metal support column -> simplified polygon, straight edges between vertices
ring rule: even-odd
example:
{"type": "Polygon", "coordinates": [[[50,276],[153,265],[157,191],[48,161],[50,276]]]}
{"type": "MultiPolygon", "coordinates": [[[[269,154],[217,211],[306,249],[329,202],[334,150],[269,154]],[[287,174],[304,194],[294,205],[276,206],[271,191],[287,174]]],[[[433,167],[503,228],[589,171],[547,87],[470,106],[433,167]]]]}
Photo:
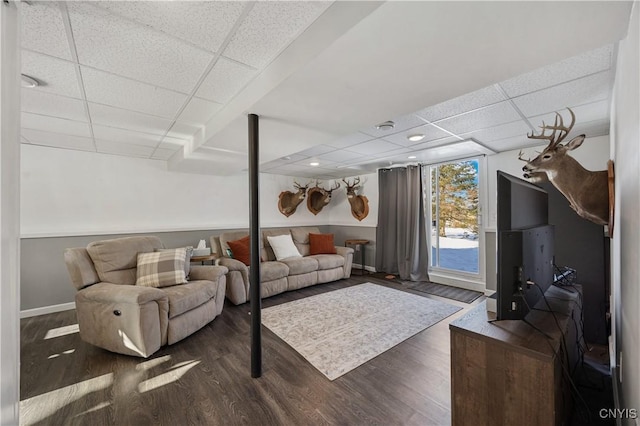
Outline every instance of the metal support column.
{"type": "Polygon", "coordinates": [[[260,235],[259,212],[259,135],[258,116],[254,114],[249,114],[248,119],[249,161],[249,192],[250,200],[249,204],[250,218],[250,294],[251,316],[251,377],[256,378],[261,377],[262,371],[261,322],[260,256],[260,235]]]}

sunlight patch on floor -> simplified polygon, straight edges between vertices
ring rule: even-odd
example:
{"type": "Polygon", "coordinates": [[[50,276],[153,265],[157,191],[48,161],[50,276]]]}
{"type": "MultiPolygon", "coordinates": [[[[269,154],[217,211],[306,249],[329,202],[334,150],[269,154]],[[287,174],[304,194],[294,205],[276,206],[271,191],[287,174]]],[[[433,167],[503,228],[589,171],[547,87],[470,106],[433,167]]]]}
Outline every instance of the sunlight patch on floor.
{"type": "Polygon", "coordinates": [[[71,334],[79,332],[79,328],[78,324],[74,324],[67,326],[61,327],[48,330],[44,338],[46,340],[71,334]]]}
{"type": "Polygon", "coordinates": [[[75,349],[70,349],[68,350],[67,350],[57,354],[53,354],[48,357],[48,359],[52,359],[60,357],[62,355],[67,355],[71,354],[75,352],[75,349]]]}
{"type": "Polygon", "coordinates": [[[141,393],[147,392],[178,380],[192,368],[199,364],[202,361],[187,361],[173,367],[173,369],[167,372],[142,382],[138,386],[138,391],[141,393]]]}
{"type": "Polygon", "coordinates": [[[162,364],[171,360],[171,356],[170,355],[166,355],[161,357],[145,361],[140,363],[136,365],[136,370],[141,371],[146,371],[156,367],[162,364]]]}
{"type": "Polygon", "coordinates": [[[111,402],[103,402],[91,408],[75,415],[74,418],[80,417],[85,415],[108,407],[112,405],[111,402]]]}
{"type": "Polygon", "coordinates": [[[51,416],[64,407],[77,401],[93,392],[104,390],[112,385],[114,381],[114,376],[112,372],[104,375],[83,381],[29,398],[20,402],[20,409],[21,425],[32,425],[44,421],[51,416]]]}

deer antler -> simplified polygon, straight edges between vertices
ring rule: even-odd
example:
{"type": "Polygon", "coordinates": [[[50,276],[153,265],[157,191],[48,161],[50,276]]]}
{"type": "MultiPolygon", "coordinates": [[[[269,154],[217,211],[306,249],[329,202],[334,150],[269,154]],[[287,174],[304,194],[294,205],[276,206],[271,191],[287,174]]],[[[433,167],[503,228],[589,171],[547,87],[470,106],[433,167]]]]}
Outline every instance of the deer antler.
{"type": "Polygon", "coordinates": [[[536,135],[532,132],[526,136],[531,139],[549,140],[548,150],[554,148],[566,137],[573,127],[575,123],[575,116],[573,112],[570,108],[566,108],[569,110],[572,120],[571,124],[568,127],[564,125],[562,116],[557,111],[556,114],[554,125],[545,125],[544,120],[542,126],[539,127],[543,130],[540,134],[536,135]],[[548,135],[544,132],[547,130],[552,130],[552,133],[548,135]],[[556,132],[559,132],[557,136],[556,138],[556,132]]]}
{"type": "Polygon", "coordinates": [[[325,189],[323,188],[326,192],[331,193],[335,190],[339,188],[340,187],[340,183],[338,182],[334,182],[335,186],[334,186],[329,189],[325,189]]]}
{"type": "Polygon", "coordinates": [[[524,154],[522,150],[520,150],[518,155],[518,159],[525,162],[529,163],[531,160],[530,158],[524,159],[526,158],[522,158],[522,157],[524,154]]]}

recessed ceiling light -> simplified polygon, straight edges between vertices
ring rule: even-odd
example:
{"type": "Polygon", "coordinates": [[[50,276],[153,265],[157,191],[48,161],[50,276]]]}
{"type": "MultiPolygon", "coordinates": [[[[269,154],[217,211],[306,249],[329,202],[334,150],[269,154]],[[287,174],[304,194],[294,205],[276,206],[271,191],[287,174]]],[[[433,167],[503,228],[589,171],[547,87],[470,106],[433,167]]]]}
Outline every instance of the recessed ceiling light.
{"type": "Polygon", "coordinates": [[[309,163],[310,165],[311,166],[315,166],[313,167],[318,166],[319,166],[320,163],[318,162],[313,162],[309,163]]]}
{"type": "Polygon", "coordinates": [[[40,82],[34,78],[30,76],[23,74],[21,74],[21,83],[22,87],[29,88],[34,88],[39,86],[40,82]]]}
{"type": "Polygon", "coordinates": [[[425,135],[423,134],[412,134],[407,137],[409,141],[416,142],[420,141],[425,138],[425,135]]]}
{"type": "Polygon", "coordinates": [[[415,159],[418,157],[414,155],[410,155],[412,156],[408,156],[408,159],[415,159]]]}
{"type": "Polygon", "coordinates": [[[387,121],[376,125],[376,129],[386,131],[393,129],[395,127],[395,123],[392,121],[387,121]]]}

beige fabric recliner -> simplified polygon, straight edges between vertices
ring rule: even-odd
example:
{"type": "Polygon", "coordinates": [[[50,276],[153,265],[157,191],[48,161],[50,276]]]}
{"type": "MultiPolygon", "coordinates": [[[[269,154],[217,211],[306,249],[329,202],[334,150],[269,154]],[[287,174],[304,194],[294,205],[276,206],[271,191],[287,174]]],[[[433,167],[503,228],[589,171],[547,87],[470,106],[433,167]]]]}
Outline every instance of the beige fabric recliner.
{"type": "Polygon", "coordinates": [[[162,346],[174,344],[206,325],[222,312],[225,297],[227,268],[223,266],[191,266],[188,283],[159,288],[136,286],[137,260],[138,253],[148,253],[165,247],[156,236],[136,236],[93,242],[85,248],[70,248],[65,250],[64,257],[72,282],[78,291],[75,298],[78,324],[81,338],[87,342],[113,352],[147,358],[162,346]]]}

